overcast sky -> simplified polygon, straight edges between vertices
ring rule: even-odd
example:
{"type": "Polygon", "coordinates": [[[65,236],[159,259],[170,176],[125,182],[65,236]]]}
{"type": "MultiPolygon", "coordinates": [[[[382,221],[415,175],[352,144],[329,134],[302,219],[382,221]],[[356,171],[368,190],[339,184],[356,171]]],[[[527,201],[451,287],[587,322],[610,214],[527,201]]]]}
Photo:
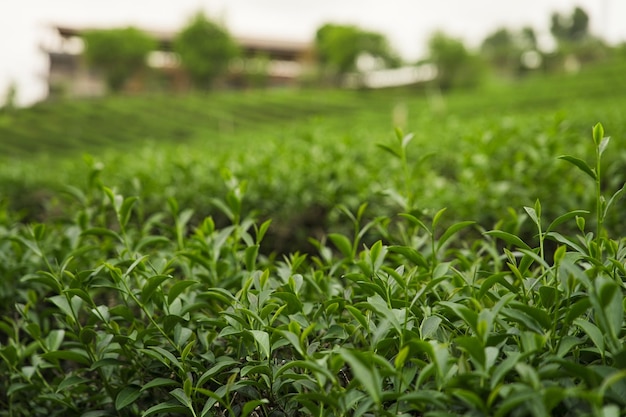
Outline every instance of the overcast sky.
{"type": "Polygon", "coordinates": [[[50,44],[51,33],[49,27],[54,24],[81,26],[115,27],[131,25],[154,30],[178,30],[195,11],[203,10],[211,17],[220,19],[234,35],[310,41],[321,24],[328,22],[357,24],[365,29],[377,31],[386,35],[395,49],[408,61],[423,57],[427,38],[433,31],[440,29],[451,35],[464,38],[469,46],[476,47],[488,33],[503,25],[516,29],[529,24],[546,37],[549,33],[549,20],[552,12],[570,12],[578,5],[590,15],[592,32],[613,43],[626,41],[626,0],[324,0],[24,0],[0,0],[0,103],[2,103],[10,82],[17,82],[19,103],[25,105],[44,98],[47,60],[40,46],[50,44]]]}

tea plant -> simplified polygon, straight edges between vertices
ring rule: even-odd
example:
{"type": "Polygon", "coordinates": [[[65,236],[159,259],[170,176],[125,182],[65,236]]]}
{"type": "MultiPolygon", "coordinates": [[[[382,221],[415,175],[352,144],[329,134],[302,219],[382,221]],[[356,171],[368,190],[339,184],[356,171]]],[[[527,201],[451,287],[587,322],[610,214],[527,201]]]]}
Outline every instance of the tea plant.
{"type": "Polygon", "coordinates": [[[596,161],[592,168],[576,156],[562,156],[594,180],[595,206],[547,219],[540,201],[500,222],[496,229],[485,231],[473,221],[445,222],[448,211],[429,212],[414,189],[408,153],[411,137],[397,131],[397,142],[381,146],[399,159],[399,181],[391,181],[387,196],[394,196],[404,212],[394,217],[376,215],[367,203],[354,210],[340,205],[338,219],[350,227],[311,240],[317,252],[310,255],[292,252],[281,257],[263,255],[263,239],[272,227],[270,220],[260,223],[246,207],[249,184],[229,171],[223,171],[224,197],[212,197],[211,203],[228,222],[218,226],[213,215],[194,223],[194,213],[172,197],[161,211],[147,215],[142,198],[126,197],[102,184],[100,165],[92,164],[86,191],[68,187],[77,211],[63,222],[22,225],[5,222],[0,230],[3,314],[0,329],[0,415],[120,415],[262,416],[535,415],[619,416],[626,407],[626,360],[624,319],[626,263],[626,240],[611,238],[604,226],[605,217],[621,203],[622,188],[607,199],[603,196],[601,160],[608,143],[599,124],[593,130],[596,161]],[[520,224],[530,221],[537,232],[531,239],[519,235],[520,224]],[[587,230],[586,215],[595,210],[594,233],[587,230]],[[560,232],[569,223],[575,223],[576,235],[560,232]]]}

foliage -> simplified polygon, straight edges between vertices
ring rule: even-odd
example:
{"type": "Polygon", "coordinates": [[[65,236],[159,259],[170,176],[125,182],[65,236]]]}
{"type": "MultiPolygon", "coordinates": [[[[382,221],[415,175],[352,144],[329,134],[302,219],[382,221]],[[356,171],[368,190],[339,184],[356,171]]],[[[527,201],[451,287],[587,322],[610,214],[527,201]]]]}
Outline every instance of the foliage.
{"type": "Polygon", "coordinates": [[[444,90],[456,87],[474,87],[478,85],[482,77],[482,70],[480,60],[469,52],[461,40],[449,36],[442,32],[435,32],[428,41],[429,56],[429,60],[437,66],[438,74],[436,80],[439,87],[444,90]]]}
{"type": "Polygon", "coordinates": [[[606,42],[590,33],[589,28],[589,17],[585,11],[577,6],[570,15],[562,15],[554,12],[551,17],[551,31],[558,44],[558,52],[566,67],[569,60],[574,59],[575,67],[580,65],[603,60],[609,55],[609,48],[606,42]]]}
{"type": "MultiPolygon", "coordinates": [[[[514,221],[509,211],[541,199],[545,216],[554,217],[571,207],[590,206],[592,196],[575,181],[562,181],[572,175],[565,163],[553,164],[553,156],[566,152],[584,155],[593,151],[581,138],[594,121],[603,118],[617,139],[626,136],[623,109],[626,103],[622,92],[624,64],[585,70],[579,74],[541,78],[530,77],[510,85],[477,93],[461,91],[439,97],[439,102],[426,92],[411,90],[370,91],[281,91],[220,92],[183,96],[113,97],[98,100],[54,102],[16,111],[9,120],[0,121],[1,154],[7,156],[0,165],[0,195],[16,221],[63,221],[81,209],[67,191],[67,183],[87,193],[86,171],[93,165],[80,162],[84,151],[99,156],[103,181],[122,194],[140,196],[145,217],[162,211],[164,198],[175,198],[180,205],[194,210],[194,223],[212,215],[219,227],[228,221],[212,199],[225,191],[219,177],[224,166],[248,182],[245,212],[253,212],[261,219],[274,219],[262,246],[265,254],[314,251],[307,238],[350,229],[334,208],[339,203],[354,211],[367,201],[371,217],[392,215],[405,207],[402,199],[388,193],[390,180],[397,189],[407,188],[388,173],[399,166],[399,161],[381,161],[374,144],[389,135],[395,107],[402,102],[408,114],[406,128],[415,132],[415,148],[409,148],[407,158],[421,162],[407,165],[414,205],[426,215],[446,206],[451,218],[471,219],[487,230],[503,219],[514,221]]],[[[616,190],[626,178],[626,157],[619,143],[605,157],[604,189],[616,190]]],[[[616,236],[626,233],[626,219],[615,211],[605,226],[616,236]]],[[[523,222],[517,233],[531,239],[535,231],[523,222]]],[[[573,223],[562,225],[571,234],[577,230],[573,223]]],[[[376,232],[370,229],[368,244],[377,239],[376,232]]]]}
{"type": "Polygon", "coordinates": [[[514,75],[518,74],[524,67],[523,57],[525,53],[537,53],[537,41],[535,32],[532,27],[526,27],[516,32],[503,27],[498,29],[484,39],[481,46],[481,55],[487,60],[489,64],[505,74],[514,75]]]}
{"type": "Polygon", "coordinates": [[[357,26],[347,25],[342,25],[327,23],[317,30],[315,38],[315,46],[317,55],[321,65],[332,72],[341,75],[357,70],[357,62],[360,56],[366,54],[381,61],[383,66],[396,66],[399,62],[397,56],[391,49],[386,38],[380,33],[363,30],[357,26]]]}
{"type": "Polygon", "coordinates": [[[156,47],[156,41],[142,31],[132,27],[122,29],[96,30],[86,31],[83,35],[86,44],[85,57],[88,63],[104,73],[109,88],[114,91],[118,91],[123,88],[128,79],[145,67],[147,54],[156,47]]]}
{"type": "Polygon", "coordinates": [[[570,42],[574,43],[580,41],[589,36],[589,16],[581,7],[575,7],[571,15],[563,15],[555,12],[551,16],[551,24],[550,31],[558,42],[570,42]]]}
{"type": "Polygon", "coordinates": [[[209,89],[216,78],[227,70],[230,60],[238,55],[238,48],[226,29],[215,22],[210,20],[201,13],[197,13],[176,37],[174,41],[174,49],[179,55],[183,66],[189,74],[196,87],[202,89],[209,89]]]}
{"type": "Polygon", "coordinates": [[[88,415],[292,416],[531,415],[618,416],[626,406],[626,327],[624,321],[626,240],[611,237],[603,225],[607,215],[616,208],[624,189],[605,195],[601,182],[609,141],[599,123],[591,131],[595,161],[590,165],[578,155],[566,154],[559,157],[590,180],[594,206],[568,210],[553,218],[546,216],[546,205],[537,200],[513,223],[502,222],[492,230],[483,230],[475,240],[463,238],[465,232],[476,227],[474,221],[445,221],[447,210],[418,214],[411,184],[411,146],[416,137],[396,131],[396,138],[380,144],[379,150],[391,156],[386,172],[399,180],[390,184],[388,196],[397,195],[404,203],[400,215],[369,218],[367,204],[337,210],[351,229],[312,240],[318,250],[312,255],[292,253],[279,260],[260,254],[271,221],[260,222],[244,210],[251,188],[245,179],[224,168],[222,174],[223,192],[213,197],[229,222],[219,228],[212,216],[192,223],[192,211],[170,197],[159,212],[146,217],[142,199],[122,195],[102,182],[102,167],[94,162],[85,174],[89,184],[84,191],[68,188],[79,209],[62,222],[15,224],[6,218],[0,229],[1,265],[18,278],[11,287],[13,304],[3,303],[0,336],[0,415],[88,415]],[[529,238],[518,235],[516,223],[529,222],[536,234],[529,238]],[[561,233],[566,223],[575,223],[577,233],[561,233]],[[366,235],[375,229],[382,238],[369,243],[366,235]],[[587,227],[590,211],[597,221],[587,227]]]}
{"type": "Polygon", "coordinates": [[[8,112],[12,111],[16,108],[17,90],[17,86],[15,82],[11,82],[8,86],[3,100],[0,106],[0,112],[8,112]]]}

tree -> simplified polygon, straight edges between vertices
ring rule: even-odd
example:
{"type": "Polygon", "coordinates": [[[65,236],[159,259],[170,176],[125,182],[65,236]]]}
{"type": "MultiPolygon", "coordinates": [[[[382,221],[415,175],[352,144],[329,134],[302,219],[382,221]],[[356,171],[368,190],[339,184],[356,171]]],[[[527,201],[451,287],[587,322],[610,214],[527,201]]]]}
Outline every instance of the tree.
{"type": "Polygon", "coordinates": [[[537,40],[534,28],[526,26],[519,31],[512,31],[504,27],[498,29],[484,39],[481,46],[481,54],[495,69],[502,73],[509,74],[517,74],[525,67],[523,56],[529,56],[528,53],[533,53],[538,57],[537,46],[537,40]]]}
{"type": "Polygon", "coordinates": [[[560,59],[562,65],[576,69],[582,64],[603,59],[610,54],[609,48],[603,40],[593,35],[589,32],[589,17],[585,11],[577,6],[570,15],[562,15],[554,12],[551,17],[551,32],[555,38],[558,44],[558,50],[555,56],[560,59]]]}
{"type": "Polygon", "coordinates": [[[440,88],[445,90],[455,87],[473,87],[479,84],[482,74],[482,70],[479,60],[467,50],[465,46],[461,40],[449,36],[442,32],[435,32],[431,37],[428,43],[429,53],[429,60],[437,66],[437,76],[436,81],[440,88]]]}
{"type": "Polygon", "coordinates": [[[558,42],[578,42],[586,38],[589,34],[589,18],[586,12],[579,7],[576,7],[570,16],[553,13],[551,17],[551,32],[558,42]]]}
{"type": "Polygon", "coordinates": [[[327,70],[340,76],[357,69],[357,61],[361,55],[366,54],[379,61],[385,66],[395,66],[399,65],[399,60],[391,48],[385,36],[376,32],[366,31],[352,25],[338,25],[329,23],[324,25],[317,30],[315,38],[315,48],[320,63],[327,70]]]}
{"type": "Polygon", "coordinates": [[[500,28],[485,38],[481,46],[481,52],[486,59],[494,66],[500,70],[509,71],[516,67],[519,61],[520,52],[517,43],[516,45],[514,34],[510,32],[507,28],[500,28]]]}
{"type": "Polygon", "coordinates": [[[156,41],[144,32],[132,27],[127,28],[104,30],[91,30],[84,33],[83,38],[86,44],[85,57],[89,64],[103,71],[109,88],[114,91],[118,91],[122,89],[129,78],[146,66],[146,58],[150,51],[154,50],[156,46],[156,41]]]}
{"type": "Polygon", "coordinates": [[[175,38],[173,47],[180,57],[182,65],[186,70],[195,86],[201,89],[209,89],[216,78],[227,70],[230,60],[238,55],[238,47],[226,29],[217,23],[210,20],[202,13],[197,13],[188,24],[175,38]]]}
{"type": "Polygon", "coordinates": [[[7,88],[4,99],[4,104],[0,103],[0,112],[8,112],[13,111],[16,107],[17,89],[17,85],[13,80],[7,88]]]}

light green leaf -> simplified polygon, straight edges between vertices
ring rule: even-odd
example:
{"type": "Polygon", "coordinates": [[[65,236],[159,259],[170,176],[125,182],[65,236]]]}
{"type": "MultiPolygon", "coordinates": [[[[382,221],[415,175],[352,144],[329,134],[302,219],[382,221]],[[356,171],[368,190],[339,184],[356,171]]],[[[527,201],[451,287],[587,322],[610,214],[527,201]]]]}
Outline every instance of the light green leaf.
{"type": "Polygon", "coordinates": [[[498,230],[492,230],[483,233],[485,234],[500,239],[513,246],[530,250],[532,249],[518,237],[510,233],[498,230]]]}
{"type": "Polygon", "coordinates": [[[360,383],[377,405],[381,402],[382,381],[379,374],[375,368],[370,368],[367,364],[368,362],[364,353],[350,350],[342,348],[339,352],[341,356],[350,366],[354,376],[360,383]]]}
{"type": "Polygon", "coordinates": [[[473,221],[464,221],[454,224],[449,227],[439,239],[437,243],[437,251],[454,235],[460,230],[476,223],[473,221]]]}
{"type": "Polygon", "coordinates": [[[254,400],[246,402],[242,409],[241,417],[242,416],[248,416],[258,407],[263,404],[265,404],[269,403],[269,400],[265,399],[261,399],[259,400],[254,400]]]}
{"type": "Polygon", "coordinates": [[[604,137],[604,129],[602,124],[600,123],[596,123],[593,127],[592,132],[592,136],[595,143],[597,147],[601,142],[604,137]]]}
{"type": "Polygon", "coordinates": [[[257,228],[256,224],[255,226],[256,234],[256,244],[259,245],[264,237],[272,221],[273,220],[269,219],[264,222],[257,228]]]}
{"type": "Polygon", "coordinates": [[[380,148],[384,150],[394,156],[398,158],[401,158],[401,156],[399,152],[389,146],[385,144],[377,143],[376,145],[380,148]]]}
{"type": "Polygon", "coordinates": [[[399,351],[394,360],[394,365],[396,369],[402,369],[404,365],[408,356],[410,350],[408,345],[406,345],[399,351]]]}
{"type": "Polygon", "coordinates": [[[119,221],[122,227],[126,227],[132,213],[132,209],[139,197],[129,197],[125,199],[119,211],[119,221]]]}
{"type": "Polygon", "coordinates": [[[258,256],[260,246],[257,244],[250,246],[246,247],[244,255],[244,261],[247,271],[254,271],[256,268],[256,263],[258,256]]]}
{"type": "Polygon", "coordinates": [[[579,158],[569,155],[562,155],[557,158],[569,162],[577,167],[583,172],[589,176],[595,181],[597,177],[595,172],[586,162],[579,158]]]}
{"type": "Polygon", "coordinates": [[[558,217],[550,224],[546,230],[546,233],[551,231],[553,230],[559,225],[566,221],[576,217],[577,216],[582,216],[590,213],[586,210],[575,210],[564,214],[558,217]]]}
{"type": "Polygon", "coordinates": [[[352,243],[350,241],[347,237],[341,234],[336,233],[332,233],[328,235],[329,238],[346,259],[351,260],[354,258],[352,243]]]}
{"type": "Polygon", "coordinates": [[[179,388],[175,388],[174,390],[170,391],[170,395],[177,399],[179,403],[183,405],[189,409],[192,409],[192,404],[191,400],[184,391],[183,389],[179,388]]]}
{"type": "Polygon", "coordinates": [[[609,143],[610,139],[610,137],[604,137],[601,141],[599,146],[598,147],[599,151],[599,155],[602,155],[607,147],[609,143]]]}
{"type": "Polygon", "coordinates": [[[46,338],[46,344],[49,351],[54,351],[58,350],[62,343],[65,335],[65,330],[59,329],[50,331],[50,332],[46,338]]]}
{"type": "Polygon", "coordinates": [[[539,225],[539,218],[537,214],[535,209],[530,207],[524,206],[524,209],[531,219],[532,221],[535,225],[539,225]]]}
{"type": "Polygon", "coordinates": [[[420,326],[420,336],[423,341],[429,338],[437,331],[442,320],[439,316],[430,316],[425,318],[422,322],[420,326]]]}
{"type": "Polygon", "coordinates": [[[431,225],[433,232],[435,229],[435,228],[439,222],[439,221],[446,210],[445,206],[444,208],[440,209],[433,217],[433,219],[431,225]]]}
{"type": "Polygon", "coordinates": [[[271,353],[270,346],[269,334],[267,332],[258,330],[250,330],[250,332],[254,338],[263,354],[263,358],[269,358],[271,353]]]}
{"type": "Polygon", "coordinates": [[[626,182],[622,187],[613,194],[607,203],[604,210],[603,216],[606,217],[610,208],[626,191],[626,182]]]}

